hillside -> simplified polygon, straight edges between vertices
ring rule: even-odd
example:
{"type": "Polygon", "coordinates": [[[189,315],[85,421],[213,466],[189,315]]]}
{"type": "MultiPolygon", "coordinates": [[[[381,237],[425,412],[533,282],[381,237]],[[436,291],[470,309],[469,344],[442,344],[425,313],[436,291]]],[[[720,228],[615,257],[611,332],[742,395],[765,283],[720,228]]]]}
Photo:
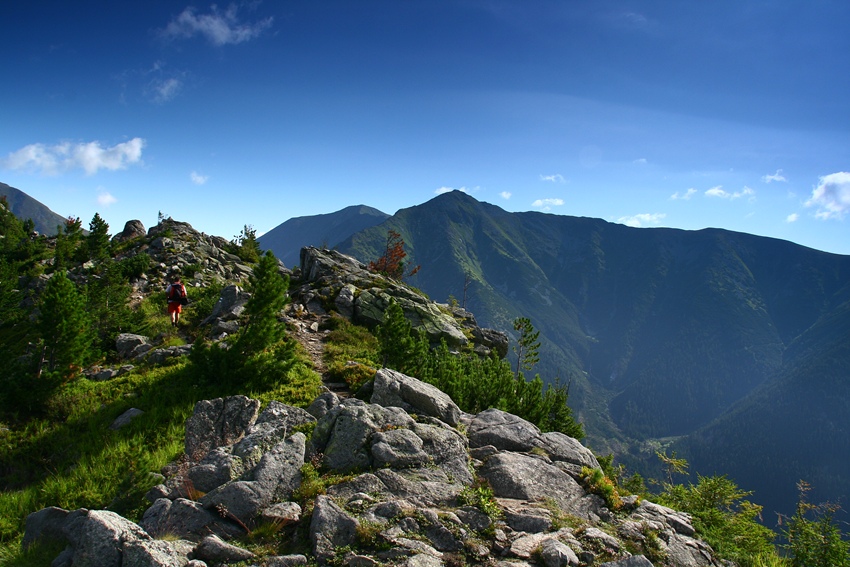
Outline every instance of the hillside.
{"type": "MultiPolygon", "coordinates": [[[[456,191],[401,211],[381,225],[357,233],[338,247],[364,260],[378,257],[390,227],[401,233],[412,262],[424,266],[411,282],[436,299],[462,298],[465,274],[471,277],[466,304],[486,326],[509,331],[513,317],[529,317],[545,339],[538,371],[547,379],[572,379],[571,401],[587,428],[589,445],[601,453],[613,450],[632,467],[644,467],[651,448],[705,428],[706,436],[714,423],[725,423],[726,440],[734,439],[742,457],[721,469],[709,463],[723,451],[718,445],[711,453],[701,443],[681,441],[678,446],[692,448],[697,471],[720,470],[742,481],[773,509],[789,511],[795,497],[795,482],[812,470],[793,449],[817,446],[819,413],[840,437],[849,431],[836,406],[846,407],[850,365],[843,351],[833,356],[828,329],[846,330],[848,318],[845,304],[850,296],[850,257],[825,253],[777,240],[721,230],[636,229],[599,220],[535,213],[509,213],[456,191]],[[808,413],[801,413],[793,442],[780,436],[787,464],[769,486],[758,480],[764,440],[772,437],[768,427],[759,434],[740,420],[742,406],[777,407],[797,404],[797,391],[779,386],[788,379],[801,386],[816,380],[821,370],[809,363],[829,355],[831,380],[841,387],[814,389],[808,413]],[[774,400],[765,391],[783,397],[774,400]]],[[[831,468],[829,499],[850,496],[850,477],[831,468]]],[[[846,471],[850,452],[837,451],[834,459],[846,471]]]]}
{"type": "MultiPolygon", "coordinates": [[[[362,357],[368,328],[388,317],[390,305],[401,305],[401,317],[433,339],[449,341],[462,355],[443,350],[446,359],[491,360],[479,339],[500,350],[498,336],[476,326],[471,313],[435,304],[415,290],[369,271],[354,259],[332,251],[305,248],[298,271],[290,273],[269,255],[254,262],[245,259],[250,251],[169,218],[147,231],[134,220],[99,253],[96,232],[78,242],[71,268],[55,270],[59,240],[6,231],[2,252],[32,250],[33,257],[8,256],[30,270],[9,295],[0,318],[4,355],[18,354],[14,378],[31,389],[15,390],[6,382],[0,390],[4,424],[0,449],[0,561],[7,565],[199,567],[245,562],[266,567],[315,564],[425,566],[497,563],[618,567],[721,567],[721,555],[698,534],[694,517],[636,496],[620,496],[605,477],[595,456],[576,439],[557,431],[545,432],[521,417],[493,408],[468,414],[438,388],[387,368],[371,368],[371,380],[353,396],[318,391],[317,377],[293,347],[302,335],[323,335],[318,320],[330,325],[326,348],[355,341],[362,357]],[[100,312],[77,331],[103,334],[105,351],[71,353],[77,358],[42,373],[37,351],[5,339],[22,334],[47,348],[62,329],[29,324],[31,310],[67,309],[97,284],[98,294],[87,294],[89,312],[108,295],[117,319],[105,320],[100,312]],[[185,279],[191,300],[178,327],[165,327],[162,290],[177,272],[185,279]],[[56,289],[64,289],[66,301],[53,308],[49,299],[56,289]],[[292,303],[283,309],[288,277],[292,303]],[[14,402],[14,397],[31,402],[28,408],[14,402]]],[[[748,518],[746,525],[760,549],[770,549],[768,540],[748,518]]],[[[0,227],[13,225],[7,212],[0,227]]],[[[77,341],[74,332],[60,342],[77,341]]]]}
{"type": "Polygon", "coordinates": [[[287,266],[293,267],[299,264],[299,257],[301,249],[306,246],[319,246],[331,249],[351,234],[381,223],[390,216],[366,205],[349,206],[334,213],[292,218],[279,225],[258,238],[259,243],[264,250],[270,250],[287,266]]]}
{"type": "Polygon", "coordinates": [[[42,234],[53,235],[57,233],[57,227],[64,226],[67,218],[55,213],[43,204],[21,191],[4,183],[0,183],[0,196],[5,197],[12,213],[22,220],[31,219],[35,225],[35,230],[42,234]]]}

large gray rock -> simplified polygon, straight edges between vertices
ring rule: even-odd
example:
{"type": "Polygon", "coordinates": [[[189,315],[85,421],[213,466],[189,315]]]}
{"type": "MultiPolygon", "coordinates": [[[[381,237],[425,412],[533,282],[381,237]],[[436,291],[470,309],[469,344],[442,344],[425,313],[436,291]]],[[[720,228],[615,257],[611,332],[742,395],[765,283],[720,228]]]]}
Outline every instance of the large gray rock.
{"type": "Polygon", "coordinates": [[[248,561],[254,558],[255,554],[245,549],[234,546],[225,542],[220,538],[214,535],[211,535],[204,538],[194,550],[194,557],[213,565],[223,564],[233,562],[248,561]]]}
{"type": "Polygon", "coordinates": [[[146,346],[149,342],[149,338],[142,335],[127,333],[120,333],[116,339],[116,349],[120,359],[128,359],[136,356],[139,352],[139,347],[146,346]]]}
{"type": "Polygon", "coordinates": [[[229,285],[222,289],[220,296],[212,311],[208,317],[202,321],[201,325],[207,325],[219,320],[228,321],[232,321],[238,319],[244,312],[246,304],[251,295],[236,285],[229,285]]]}
{"type": "Polygon", "coordinates": [[[319,563],[323,564],[334,557],[336,548],[353,544],[356,540],[356,531],[360,523],[335,504],[331,498],[321,495],[316,498],[310,529],[310,538],[313,548],[313,552],[319,563]]]}
{"type": "Polygon", "coordinates": [[[233,455],[241,460],[246,469],[253,468],[259,461],[265,453],[289,436],[292,429],[297,426],[317,421],[314,417],[302,409],[284,404],[272,400],[259,416],[253,426],[249,429],[244,438],[233,445],[232,450],[233,455]]]}
{"type": "Polygon", "coordinates": [[[240,395],[226,398],[217,398],[213,400],[203,400],[196,403],[193,414],[186,421],[185,452],[194,462],[199,461],[213,449],[221,446],[234,444],[243,438],[247,431],[255,423],[261,402],[240,395]]]}
{"type": "Polygon", "coordinates": [[[184,567],[189,563],[188,556],[194,547],[193,543],[182,541],[144,540],[138,539],[125,542],[122,549],[122,567],[184,567]]]}
{"type": "Polygon", "coordinates": [[[257,466],[246,474],[244,478],[224,485],[205,495],[200,501],[206,509],[226,511],[227,516],[237,519],[244,524],[248,524],[256,520],[265,508],[275,503],[289,499],[296,488],[300,485],[301,477],[300,470],[304,463],[306,437],[301,433],[297,433],[263,454],[257,466]]]}
{"type": "Polygon", "coordinates": [[[197,542],[210,533],[215,533],[227,538],[232,538],[245,534],[244,530],[234,522],[228,520],[218,511],[205,510],[200,503],[187,499],[179,498],[173,501],[162,497],[156,501],[144,514],[139,525],[151,536],[159,538],[167,536],[177,537],[197,542]]]}
{"type": "Polygon", "coordinates": [[[539,553],[543,562],[546,567],[555,567],[578,566],[580,562],[578,557],[572,549],[563,543],[550,537],[542,542],[539,553]]]}
{"type": "Polygon", "coordinates": [[[312,454],[323,453],[323,464],[333,470],[344,472],[356,469],[367,469],[372,466],[372,460],[370,438],[373,433],[385,430],[412,427],[415,422],[403,409],[393,407],[387,408],[378,405],[357,403],[350,401],[331,410],[318,421],[311,440],[311,450],[312,454]]]}
{"type": "Polygon", "coordinates": [[[374,326],[383,322],[385,312],[392,301],[396,301],[402,309],[413,329],[424,331],[432,343],[437,343],[443,339],[451,346],[462,346],[469,342],[460,325],[451,315],[442,311],[437,304],[412,292],[407,287],[391,284],[389,287],[375,287],[363,290],[355,299],[355,320],[367,326],[374,326]]]}
{"type": "Polygon", "coordinates": [[[146,236],[146,230],[143,224],[140,220],[130,220],[125,223],[124,229],[113,237],[113,241],[120,242],[124,242],[136,238],[146,236]]]}
{"type": "Polygon", "coordinates": [[[386,406],[400,407],[409,412],[435,417],[453,426],[457,425],[460,421],[461,411],[448,395],[431,385],[393,370],[385,368],[377,372],[374,381],[371,403],[386,406]]]}
{"type": "Polygon", "coordinates": [[[122,567],[122,562],[124,546],[129,542],[151,540],[150,536],[138,525],[110,511],[94,510],[89,512],[81,519],[75,539],[71,543],[74,550],[73,561],[74,567],[122,567]]]}
{"type": "Polygon", "coordinates": [[[468,425],[469,445],[474,448],[484,447],[490,445],[502,451],[528,452],[535,448],[543,450],[552,461],[560,461],[582,467],[599,468],[599,464],[592,452],[575,439],[558,432],[543,433],[534,425],[519,417],[495,408],[491,408],[475,415],[468,425]]]}
{"type": "Polygon", "coordinates": [[[245,466],[241,458],[233,455],[231,447],[219,447],[209,452],[198,464],[190,467],[186,474],[193,488],[201,492],[207,493],[224,484],[236,479],[245,472],[245,466]]]}
{"type": "Polygon", "coordinates": [[[585,519],[594,518],[591,505],[592,501],[587,500],[584,490],[570,475],[540,458],[512,452],[502,452],[489,458],[479,471],[479,475],[488,480],[497,497],[531,501],[543,499],[552,499],[563,511],[585,519]]]}
{"type": "Polygon", "coordinates": [[[63,530],[69,511],[58,507],[49,507],[27,515],[25,523],[25,532],[22,541],[22,549],[26,550],[31,544],[41,541],[48,541],[55,542],[65,540],[65,535],[63,530]]]}

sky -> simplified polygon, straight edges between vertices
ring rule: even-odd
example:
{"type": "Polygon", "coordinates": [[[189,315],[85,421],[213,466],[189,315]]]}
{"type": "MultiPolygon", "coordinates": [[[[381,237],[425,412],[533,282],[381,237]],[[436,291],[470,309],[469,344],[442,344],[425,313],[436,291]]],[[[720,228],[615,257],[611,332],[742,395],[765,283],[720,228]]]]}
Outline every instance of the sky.
{"type": "Polygon", "coordinates": [[[247,224],[261,234],[290,218],[332,212],[363,203],[391,214],[456,188],[505,209],[599,218],[636,227],[720,228],[779,238],[833,253],[850,255],[850,2],[823,0],[789,1],[449,0],[184,2],[33,1],[0,3],[0,181],[22,190],[61,215],[80,217],[85,227],[97,211],[117,234],[131,218],[151,227],[164,214],[206,233],[233,239],[247,224]]]}

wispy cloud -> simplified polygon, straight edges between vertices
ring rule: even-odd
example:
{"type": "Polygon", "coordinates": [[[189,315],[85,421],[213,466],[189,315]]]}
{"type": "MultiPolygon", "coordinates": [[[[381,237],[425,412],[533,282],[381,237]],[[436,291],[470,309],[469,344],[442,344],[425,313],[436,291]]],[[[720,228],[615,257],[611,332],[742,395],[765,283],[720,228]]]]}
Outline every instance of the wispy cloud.
{"type": "Polygon", "coordinates": [[[158,104],[163,104],[175,98],[183,88],[183,82],[179,79],[175,77],[159,78],[153,80],[149,83],[147,91],[151,100],[158,104]]]}
{"type": "Polygon", "coordinates": [[[815,216],[822,220],[834,219],[843,220],[844,216],[850,211],[850,172],[837,172],[819,178],[819,185],[813,189],[811,196],[805,203],[805,207],[818,207],[815,216]]]}
{"type": "Polygon", "coordinates": [[[251,23],[242,23],[238,17],[238,7],[233,3],[223,12],[213,3],[210,12],[206,14],[200,13],[193,7],[186,8],[161,31],[162,36],[168,39],[190,38],[197,35],[203,36],[214,45],[219,46],[242,43],[254,39],[272,26],[273,18],[271,17],[251,23]]]}
{"type": "Polygon", "coordinates": [[[566,183],[565,178],[561,174],[544,175],[542,174],[539,176],[541,181],[545,181],[557,183],[566,183]]]}
{"type": "Polygon", "coordinates": [[[554,206],[560,206],[564,205],[564,200],[559,198],[547,198],[543,199],[537,199],[532,203],[532,207],[539,208],[545,212],[550,210],[554,206]]]}
{"type": "Polygon", "coordinates": [[[787,182],[787,178],[782,174],[783,169],[777,169],[773,175],[769,174],[762,176],[761,180],[765,183],[778,182],[787,182]]]}
{"type": "Polygon", "coordinates": [[[799,214],[795,213],[791,213],[793,214],[790,214],[786,217],[785,222],[790,224],[796,222],[799,218],[799,214]]]}
{"type": "Polygon", "coordinates": [[[666,213],[644,213],[631,216],[622,217],[617,220],[617,222],[632,227],[644,227],[648,225],[657,225],[666,217],[666,213]]]}
{"type": "Polygon", "coordinates": [[[106,190],[102,188],[98,189],[97,203],[102,206],[107,207],[117,202],[117,199],[110,193],[106,190]]]}
{"type": "Polygon", "coordinates": [[[684,192],[680,194],[678,191],[670,196],[670,200],[690,200],[698,191],[694,188],[689,188],[684,192]]]}
{"type": "Polygon", "coordinates": [[[645,158],[639,158],[632,161],[632,163],[636,165],[646,165],[648,162],[649,161],[645,158]]]}
{"type": "Polygon", "coordinates": [[[191,171],[190,178],[193,183],[197,185],[203,185],[209,180],[209,176],[201,175],[195,171],[191,171]]]}
{"type": "Polygon", "coordinates": [[[741,191],[733,192],[729,192],[723,189],[722,186],[716,186],[705,191],[705,196],[710,197],[734,200],[744,197],[748,197],[751,202],[755,199],[755,191],[751,188],[747,186],[744,186],[741,191]]]}
{"type": "Polygon", "coordinates": [[[78,168],[83,169],[87,175],[94,175],[99,169],[114,170],[125,169],[130,165],[140,163],[145,140],[137,137],[125,142],[104,148],[98,141],[73,144],[69,142],[52,145],[38,143],[29,145],[9,154],[5,159],[0,160],[0,165],[6,169],[32,171],[52,175],[78,168]]]}
{"type": "Polygon", "coordinates": [[[506,200],[510,199],[512,195],[512,193],[507,191],[501,191],[503,192],[499,193],[500,197],[501,197],[506,200]]]}

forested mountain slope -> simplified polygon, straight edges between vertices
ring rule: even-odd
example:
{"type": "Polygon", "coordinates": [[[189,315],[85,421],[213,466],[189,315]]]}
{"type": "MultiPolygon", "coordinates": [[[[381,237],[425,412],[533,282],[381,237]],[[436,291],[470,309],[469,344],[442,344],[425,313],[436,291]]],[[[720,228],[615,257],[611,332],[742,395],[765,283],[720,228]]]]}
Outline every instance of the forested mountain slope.
{"type": "MultiPolygon", "coordinates": [[[[846,343],[849,315],[845,306],[850,296],[850,257],[825,253],[783,241],[722,230],[636,229],[599,220],[537,213],[510,213],[456,191],[399,212],[385,223],[353,235],[339,247],[365,261],[380,256],[390,227],[402,235],[412,263],[424,266],[411,282],[438,300],[463,297],[465,278],[469,280],[465,303],[486,326],[509,331],[514,316],[530,317],[545,339],[539,371],[545,380],[572,379],[571,400],[588,429],[589,444],[596,449],[636,453],[642,440],[687,436],[721,418],[739,445],[752,434],[739,420],[749,396],[770,402],[752,402],[765,409],[794,403],[799,395],[786,381],[802,387],[824,380],[825,367],[812,363],[832,355],[828,376],[834,387],[816,387],[809,395],[823,403],[824,418],[810,412],[801,418],[795,441],[786,440],[789,451],[798,445],[810,447],[806,436],[815,435],[813,419],[825,419],[842,434],[848,432],[836,405],[846,404],[850,364],[846,356],[828,354],[846,343]],[[835,344],[824,339],[840,337],[835,344]]],[[[791,466],[775,483],[794,500],[794,484],[807,469],[789,455],[791,466]]],[[[751,451],[723,471],[743,479],[762,445],[753,437],[751,451]]],[[[834,497],[849,493],[844,477],[834,497]]],[[[838,457],[846,466],[848,451],[838,457]]]]}

